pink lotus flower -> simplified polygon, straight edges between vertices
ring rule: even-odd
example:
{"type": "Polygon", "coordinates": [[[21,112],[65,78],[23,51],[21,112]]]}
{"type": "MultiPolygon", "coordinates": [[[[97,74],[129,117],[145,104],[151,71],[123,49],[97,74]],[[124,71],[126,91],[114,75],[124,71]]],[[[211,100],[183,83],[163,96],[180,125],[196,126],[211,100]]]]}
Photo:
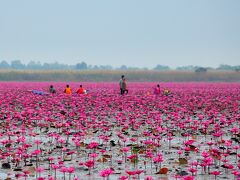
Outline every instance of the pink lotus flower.
{"type": "Polygon", "coordinates": [[[60,166],[57,164],[52,164],[52,168],[54,169],[58,169],[60,166]]]}
{"type": "Polygon", "coordinates": [[[50,161],[53,161],[54,159],[54,157],[48,157],[49,162],[50,161]]]}
{"type": "Polygon", "coordinates": [[[129,176],[134,175],[136,175],[136,171],[134,171],[126,170],[126,172],[129,176]]]}
{"type": "Polygon", "coordinates": [[[98,143],[94,141],[90,143],[90,145],[89,143],[87,147],[90,149],[94,149],[98,147],[98,143]]]}
{"type": "Polygon", "coordinates": [[[240,171],[238,170],[233,170],[231,173],[235,176],[240,176],[240,171]]]}
{"type": "Polygon", "coordinates": [[[155,179],[151,176],[147,176],[143,179],[146,180],[153,180],[155,179]]]}
{"type": "Polygon", "coordinates": [[[39,177],[41,177],[41,173],[44,172],[44,168],[42,167],[38,167],[37,169],[36,167],[36,172],[40,173],[39,174],[39,177]]]}
{"type": "Polygon", "coordinates": [[[41,154],[41,150],[34,150],[32,153],[32,155],[37,155],[41,154]]]}
{"type": "Polygon", "coordinates": [[[99,175],[103,177],[109,177],[114,171],[110,168],[106,168],[108,169],[105,169],[99,172],[99,175]]]}
{"type": "Polygon", "coordinates": [[[195,173],[197,172],[197,169],[193,168],[189,168],[188,171],[192,173],[192,177],[194,174],[195,173]]]}
{"type": "Polygon", "coordinates": [[[181,155],[183,152],[184,151],[179,150],[178,149],[177,154],[181,155]]]}
{"type": "Polygon", "coordinates": [[[66,173],[67,171],[68,173],[68,168],[66,167],[61,167],[60,172],[66,173]]]}
{"type": "Polygon", "coordinates": [[[238,147],[240,146],[237,145],[233,146],[234,151],[235,150],[238,150],[240,148],[238,147]]]}
{"type": "Polygon", "coordinates": [[[121,176],[117,179],[120,180],[128,180],[128,177],[126,176],[121,176]]]}
{"type": "Polygon", "coordinates": [[[239,132],[239,128],[235,127],[234,127],[230,130],[233,134],[237,134],[239,132]]]}
{"type": "Polygon", "coordinates": [[[36,171],[40,173],[44,171],[44,168],[43,167],[39,167],[35,169],[37,170],[36,171]]]}
{"type": "Polygon", "coordinates": [[[37,180],[45,180],[45,178],[43,177],[38,177],[37,180]]]}
{"type": "Polygon", "coordinates": [[[184,175],[183,180],[194,180],[195,179],[194,176],[185,176],[184,175]]]}
{"type": "Polygon", "coordinates": [[[141,170],[138,170],[140,169],[136,170],[136,174],[139,175],[145,171],[141,170]]]}
{"type": "Polygon", "coordinates": [[[93,153],[89,155],[91,156],[90,157],[94,159],[99,155],[97,153],[93,153]]]}
{"type": "Polygon", "coordinates": [[[188,145],[192,145],[195,141],[196,140],[191,140],[193,139],[187,141],[183,144],[188,145]]]}
{"type": "Polygon", "coordinates": [[[88,168],[92,168],[94,165],[94,161],[93,160],[89,160],[85,162],[84,165],[88,167],[88,168]]]}
{"type": "Polygon", "coordinates": [[[137,155],[135,154],[133,154],[126,157],[131,160],[133,159],[136,159],[137,157],[137,155]]]}
{"type": "Polygon", "coordinates": [[[122,152],[126,153],[131,149],[128,147],[123,147],[121,150],[122,152]]]}
{"type": "Polygon", "coordinates": [[[74,173],[75,171],[75,167],[68,167],[67,170],[68,173],[74,173]]]}
{"type": "Polygon", "coordinates": [[[154,163],[159,163],[163,162],[163,158],[160,156],[156,157],[154,157],[153,160],[154,163]]]}
{"type": "Polygon", "coordinates": [[[54,180],[56,179],[52,176],[48,177],[48,180],[54,180]]]}
{"type": "Polygon", "coordinates": [[[43,143],[42,142],[41,140],[35,140],[35,144],[39,145],[43,143]]]}
{"type": "Polygon", "coordinates": [[[215,176],[215,180],[217,176],[218,175],[220,174],[220,171],[212,171],[209,173],[215,176]]]}
{"type": "Polygon", "coordinates": [[[210,154],[208,152],[204,151],[203,150],[202,155],[205,159],[206,158],[210,156],[210,154]]]}

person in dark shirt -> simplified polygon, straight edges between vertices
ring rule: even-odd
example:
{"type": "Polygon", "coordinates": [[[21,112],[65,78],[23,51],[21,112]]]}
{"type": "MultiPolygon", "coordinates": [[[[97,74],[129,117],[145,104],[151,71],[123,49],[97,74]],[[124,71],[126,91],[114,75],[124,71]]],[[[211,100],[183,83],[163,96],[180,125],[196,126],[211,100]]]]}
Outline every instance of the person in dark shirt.
{"type": "Polygon", "coordinates": [[[54,87],[52,86],[54,85],[50,85],[49,92],[54,94],[55,92],[56,94],[56,91],[54,87]]]}
{"type": "Polygon", "coordinates": [[[123,75],[122,74],[120,81],[119,80],[120,93],[122,96],[124,93],[124,92],[123,88],[124,84],[123,80],[125,76],[123,75]]]}

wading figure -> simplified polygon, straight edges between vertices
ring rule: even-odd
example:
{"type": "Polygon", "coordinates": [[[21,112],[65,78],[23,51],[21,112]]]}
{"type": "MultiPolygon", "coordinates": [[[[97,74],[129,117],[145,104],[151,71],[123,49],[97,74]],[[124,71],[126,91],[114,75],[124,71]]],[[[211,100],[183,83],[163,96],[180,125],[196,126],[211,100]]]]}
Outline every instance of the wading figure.
{"type": "Polygon", "coordinates": [[[123,80],[125,76],[123,75],[122,74],[120,81],[119,82],[120,90],[120,94],[123,95],[124,94],[123,85],[124,87],[123,82],[124,84],[123,80]]]}

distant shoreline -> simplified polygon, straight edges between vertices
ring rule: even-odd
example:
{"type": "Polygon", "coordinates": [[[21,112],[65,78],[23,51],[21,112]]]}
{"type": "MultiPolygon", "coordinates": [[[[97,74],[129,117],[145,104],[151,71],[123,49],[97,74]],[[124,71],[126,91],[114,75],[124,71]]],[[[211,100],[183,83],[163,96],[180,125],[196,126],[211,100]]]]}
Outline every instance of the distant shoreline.
{"type": "Polygon", "coordinates": [[[128,81],[151,82],[193,82],[191,81],[198,82],[240,82],[240,72],[231,71],[227,71],[213,70],[206,72],[183,71],[171,70],[166,71],[148,70],[0,70],[0,81],[78,81],[103,82],[118,81],[123,73],[126,75],[128,81]]]}

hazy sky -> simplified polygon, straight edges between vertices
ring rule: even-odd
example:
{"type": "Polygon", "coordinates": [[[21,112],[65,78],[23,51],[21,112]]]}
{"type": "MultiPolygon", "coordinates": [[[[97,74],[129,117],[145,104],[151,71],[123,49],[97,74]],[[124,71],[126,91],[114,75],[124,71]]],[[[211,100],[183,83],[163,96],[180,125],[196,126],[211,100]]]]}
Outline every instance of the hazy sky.
{"type": "Polygon", "coordinates": [[[0,61],[5,60],[9,61],[19,59],[26,64],[31,60],[46,62],[53,62],[57,61],[61,63],[72,64],[79,62],[84,61],[88,64],[105,65],[109,64],[115,67],[124,64],[128,66],[149,67],[153,67],[157,64],[168,65],[172,67],[187,65],[197,65],[217,67],[220,64],[240,65],[240,0],[0,0],[0,61]]]}

